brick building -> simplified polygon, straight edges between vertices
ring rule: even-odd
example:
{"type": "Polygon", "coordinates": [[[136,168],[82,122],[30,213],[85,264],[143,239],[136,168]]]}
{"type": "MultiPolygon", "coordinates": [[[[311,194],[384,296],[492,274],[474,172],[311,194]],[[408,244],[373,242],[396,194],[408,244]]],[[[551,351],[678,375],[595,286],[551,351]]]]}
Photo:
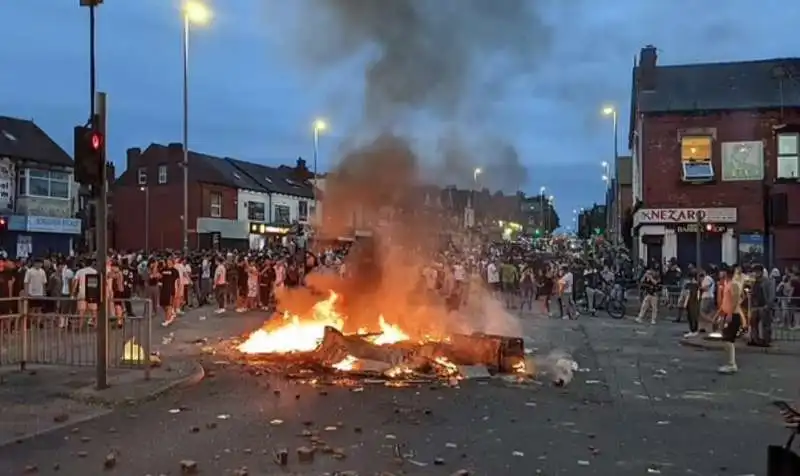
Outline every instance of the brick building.
{"type": "Polygon", "coordinates": [[[786,59],[664,66],[657,64],[657,48],[649,46],[642,49],[638,64],[634,66],[629,135],[629,146],[632,152],[633,248],[640,258],[659,261],[673,257],[684,264],[696,261],[698,247],[702,264],[735,263],[760,259],[780,265],[800,262],[800,186],[798,182],[798,135],[800,131],[800,59],[786,59]]]}
{"type": "MultiPolygon", "coordinates": [[[[231,248],[243,249],[263,247],[268,239],[285,237],[294,225],[306,222],[314,210],[313,193],[310,181],[312,177],[301,158],[295,167],[284,166],[272,167],[190,151],[188,155],[189,182],[188,187],[188,243],[190,249],[231,248]]],[[[112,202],[115,215],[115,248],[129,250],[152,249],[181,249],[183,245],[183,150],[181,144],[152,144],[143,151],[138,148],[128,148],[126,170],[113,184],[112,202]]]]}

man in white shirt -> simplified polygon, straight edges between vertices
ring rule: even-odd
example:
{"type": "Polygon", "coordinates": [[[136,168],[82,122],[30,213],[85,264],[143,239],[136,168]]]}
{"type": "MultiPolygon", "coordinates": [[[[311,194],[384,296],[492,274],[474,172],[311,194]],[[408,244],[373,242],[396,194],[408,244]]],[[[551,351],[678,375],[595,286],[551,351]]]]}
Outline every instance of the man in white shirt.
{"type": "Polygon", "coordinates": [[[198,304],[202,306],[208,303],[208,297],[211,293],[213,289],[212,276],[212,263],[208,257],[204,257],[201,263],[198,298],[198,304]]]}
{"type": "Polygon", "coordinates": [[[562,314],[562,319],[569,320],[567,319],[577,318],[578,314],[575,308],[573,297],[573,286],[574,280],[573,275],[566,267],[562,267],[560,271],[560,276],[558,282],[559,291],[562,314]]]}
{"type": "Polygon", "coordinates": [[[188,306],[190,296],[189,291],[192,283],[191,274],[191,266],[186,258],[183,258],[176,264],[176,268],[179,273],[180,279],[180,291],[181,295],[179,303],[176,307],[177,313],[182,315],[184,312],[184,308],[188,306]]]}
{"type": "Polygon", "coordinates": [[[30,309],[36,312],[40,311],[44,305],[44,301],[36,298],[40,298],[44,297],[47,283],[47,277],[45,272],[42,268],[42,260],[35,260],[33,267],[26,271],[24,278],[24,288],[26,296],[32,298],[29,302],[30,309]]]}
{"type": "Polygon", "coordinates": [[[716,311],[715,300],[715,295],[716,289],[714,279],[703,270],[698,270],[700,285],[700,315],[699,328],[703,332],[710,331],[710,324],[716,311]]]}
{"type": "Polygon", "coordinates": [[[490,288],[494,292],[501,292],[500,279],[500,274],[498,268],[494,262],[490,261],[486,268],[487,282],[490,288]]]}

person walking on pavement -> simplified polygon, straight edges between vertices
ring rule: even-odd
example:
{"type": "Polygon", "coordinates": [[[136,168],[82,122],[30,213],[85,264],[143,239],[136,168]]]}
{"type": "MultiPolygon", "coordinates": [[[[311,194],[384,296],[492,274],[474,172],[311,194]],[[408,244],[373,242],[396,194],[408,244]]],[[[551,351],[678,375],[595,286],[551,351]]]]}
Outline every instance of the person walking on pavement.
{"type": "Polygon", "coordinates": [[[645,315],[649,310],[651,314],[650,323],[656,324],[658,308],[658,297],[661,286],[655,270],[649,268],[642,279],[641,285],[643,297],[639,313],[635,321],[642,324],[645,315]]]}
{"type": "Polygon", "coordinates": [[[228,292],[227,271],[225,264],[222,258],[217,258],[213,278],[215,298],[218,307],[215,313],[220,314],[225,313],[226,300],[226,296],[228,292]]]}
{"type": "Polygon", "coordinates": [[[700,285],[697,278],[697,270],[692,270],[685,283],[686,296],[683,308],[685,311],[690,331],[683,336],[686,338],[698,336],[700,311],[700,285]]]}

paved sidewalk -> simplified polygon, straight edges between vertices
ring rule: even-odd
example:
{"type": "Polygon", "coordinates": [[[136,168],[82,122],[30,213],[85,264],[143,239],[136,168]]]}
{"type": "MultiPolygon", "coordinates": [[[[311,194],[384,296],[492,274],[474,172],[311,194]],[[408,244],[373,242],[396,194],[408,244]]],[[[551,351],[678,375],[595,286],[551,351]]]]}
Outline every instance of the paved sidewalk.
{"type": "Polygon", "coordinates": [[[69,425],[95,418],[109,413],[114,407],[131,404],[156,397],[175,387],[199,382],[205,373],[198,360],[215,343],[256,330],[270,317],[264,312],[214,314],[211,307],[190,310],[168,328],[160,327],[160,320],[156,319],[153,326],[153,351],[159,353],[163,365],[152,370],[150,379],[146,380],[142,369],[109,369],[109,388],[101,391],[95,389],[95,367],[30,366],[24,372],[15,367],[0,368],[0,446],[19,441],[69,425]]]}
{"type": "Polygon", "coordinates": [[[101,391],[95,390],[95,369],[88,367],[73,368],[53,366],[35,366],[23,371],[16,369],[0,369],[0,446],[19,441],[69,425],[95,418],[109,413],[116,406],[130,404],[158,396],[175,387],[199,382],[204,374],[203,367],[189,359],[166,364],[159,368],[153,369],[149,380],[144,380],[144,370],[109,369],[109,388],[101,391]]]}

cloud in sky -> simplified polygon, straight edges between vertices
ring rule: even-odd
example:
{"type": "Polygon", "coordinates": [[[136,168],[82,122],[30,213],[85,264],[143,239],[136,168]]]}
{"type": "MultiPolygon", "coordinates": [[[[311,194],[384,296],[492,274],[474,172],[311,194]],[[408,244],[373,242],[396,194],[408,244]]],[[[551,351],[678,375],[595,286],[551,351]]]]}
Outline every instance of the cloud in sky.
{"type": "MultiPolygon", "coordinates": [[[[592,201],[602,201],[601,162],[612,157],[611,122],[599,114],[603,104],[618,104],[624,131],[630,99],[630,67],[640,47],[651,42],[659,48],[661,64],[796,56],[789,34],[800,21],[800,9],[789,10],[783,0],[672,0],[668,2],[561,0],[462,1],[487,9],[493,4],[529,3],[536,11],[524,19],[532,24],[526,41],[541,43],[519,46],[517,51],[531,55],[524,67],[510,68],[505,75],[491,74],[508,66],[499,55],[486,54],[468,74],[493,80],[469,85],[467,96],[446,120],[435,114],[417,115],[402,127],[422,144],[436,144],[439,137],[456,132],[462,136],[485,134],[512,147],[527,170],[523,187],[530,194],[544,184],[555,194],[562,216],[592,201]]],[[[319,3],[359,3],[345,0],[217,0],[208,2],[215,14],[210,26],[193,28],[190,44],[190,141],[192,149],[264,163],[290,162],[299,155],[312,155],[310,124],[318,114],[330,120],[331,132],[321,140],[321,168],[331,165],[344,143],[364,130],[365,69],[371,58],[368,50],[338,57],[314,57],[305,41],[331,37],[314,30],[321,25],[319,3]]],[[[126,147],[181,140],[181,25],[179,0],[108,1],[98,10],[98,86],[109,94],[109,142],[111,158],[122,168],[126,147]]],[[[74,1],[28,0],[0,3],[0,28],[5,33],[0,53],[0,114],[34,119],[69,152],[72,126],[85,121],[88,114],[88,13],[74,1]]],[[[501,17],[496,12],[485,10],[486,17],[501,17]]],[[[326,53],[326,48],[316,48],[314,53],[326,53]]],[[[522,27],[517,20],[508,29],[522,27]]]]}

